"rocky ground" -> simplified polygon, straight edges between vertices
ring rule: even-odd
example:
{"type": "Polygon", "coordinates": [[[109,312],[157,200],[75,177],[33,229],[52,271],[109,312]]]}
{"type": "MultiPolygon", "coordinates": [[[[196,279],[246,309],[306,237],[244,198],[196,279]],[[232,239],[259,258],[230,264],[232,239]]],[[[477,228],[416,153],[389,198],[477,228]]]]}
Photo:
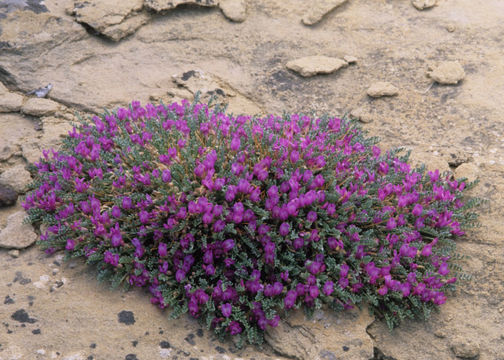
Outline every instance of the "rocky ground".
{"type": "Polygon", "coordinates": [[[2,0],[0,8],[0,238],[0,359],[284,359],[504,359],[504,119],[504,61],[502,57],[504,49],[504,3],[500,0],[224,0],[45,0],[2,0]],[[224,99],[234,113],[327,112],[359,118],[368,133],[382,138],[382,147],[403,146],[413,151],[412,162],[453,171],[457,177],[480,178],[480,185],[471,193],[489,201],[481,208],[481,227],[470,232],[458,242],[461,263],[473,279],[461,283],[458,290],[428,323],[407,322],[392,332],[362,311],[335,315],[319,311],[311,321],[298,314],[267,334],[265,347],[238,349],[231,342],[221,343],[189,317],[173,321],[149,303],[148,296],[140,291],[121,293],[96,282],[94,272],[78,261],[63,263],[59,255],[49,257],[32,245],[36,230],[22,223],[21,197],[30,178],[24,167],[39,158],[41,149],[57,146],[77,111],[84,115],[126,104],[133,99],[166,102],[191,97],[201,89],[205,98],[215,93],[224,99]],[[51,84],[50,92],[28,95],[29,91],[51,84]]]}

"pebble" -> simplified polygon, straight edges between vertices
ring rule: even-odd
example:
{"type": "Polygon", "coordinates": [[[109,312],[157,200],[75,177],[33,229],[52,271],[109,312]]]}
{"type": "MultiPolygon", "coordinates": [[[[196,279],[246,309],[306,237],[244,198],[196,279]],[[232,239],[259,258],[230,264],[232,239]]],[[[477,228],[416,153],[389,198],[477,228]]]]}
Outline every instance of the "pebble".
{"type": "Polygon", "coordinates": [[[60,105],[56,102],[49,99],[41,98],[29,98],[25,103],[21,109],[24,114],[26,114],[39,117],[44,116],[52,115],[60,109],[60,105]]]}
{"type": "Polygon", "coordinates": [[[412,5],[417,9],[420,10],[422,10],[434,7],[437,3],[437,0],[411,0],[412,5]]]}
{"type": "Polygon", "coordinates": [[[329,74],[334,72],[340,69],[340,68],[348,66],[348,63],[344,60],[338,58],[323,56],[309,56],[289,61],[286,65],[287,68],[294,71],[298,73],[304,77],[310,77],[319,74],[329,74]]]}
{"type": "Polygon", "coordinates": [[[15,249],[11,250],[7,253],[13,258],[18,258],[20,254],[19,250],[15,249]]]}
{"type": "Polygon", "coordinates": [[[447,61],[441,63],[437,66],[429,69],[427,75],[432,79],[440,84],[454,85],[465,78],[465,72],[461,64],[457,61],[447,61]]]}
{"type": "Polygon", "coordinates": [[[45,288],[50,279],[49,275],[42,275],[39,277],[39,281],[33,283],[33,284],[36,288],[41,289],[45,288]]]}
{"type": "Polygon", "coordinates": [[[354,56],[349,55],[345,55],[343,58],[348,64],[352,64],[357,62],[358,59],[354,56]]]}
{"type": "Polygon", "coordinates": [[[247,7],[246,0],[219,0],[219,6],[225,17],[232,21],[237,22],[241,22],[245,21],[247,13],[247,7]]]}
{"type": "Polygon", "coordinates": [[[479,345],[469,342],[456,342],[451,345],[451,349],[455,355],[457,357],[463,359],[474,359],[478,357],[479,357],[480,351],[479,345]]]}
{"type": "Polygon", "coordinates": [[[0,207],[8,206],[13,205],[16,203],[18,195],[16,191],[10,185],[2,184],[0,182],[0,207]]]}
{"type": "Polygon", "coordinates": [[[17,165],[10,168],[3,172],[0,176],[0,184],[7,185],[11,187],[19,194],[24,193],[27,187],[32,181],[30,173],[26,170],[24,165],[17,165]]]}
{"type": "Polygon", "coordinates": [[[0,247],[14,249],[22,249],[27,247],[31,245],[36,241],[38,236],[34,231],[33,227],[29,224],[23,223],[26,215],[25,211],[19,211],[7,217],[7,225],[0,233],[0,247]]]}
{"type": "Polygon", "coordinates": [[[353,109],[350,113],[350,117],[355,119],[363,123],[369,123],[373,121],[373,117],[371,115],[367,110],[362,107],[358,107],[360,108],[353,109]]]}
{"type": "Polygon", "coordinates": [[[46,353],[47,352],[43,349],[39,349],[35,352],[40,355],[45,355],[46,353]]]}
{"type": "Polygon", "coordinates": [[[397,95],[399,91],[397,87],[388,82],[375,82],[368,88],[367,93],[370,97],[377,98],[385,96],[393,96],[397,95]]]}
{"type": "Polygon", "coordinates": [[[348,0],[313,0],[309,2],[309,8],[307,12],[301,21],[306,25],[312,25],[316,24],[322,20],[325,15],[346,2],[348,0]]]}
{"type": "Polygon", "coordinates": [[[456,29],[456,26],[453,24],[449,24],[446,26],[446,30],[451,33],[452,31],[453,33],[456,29]]]}

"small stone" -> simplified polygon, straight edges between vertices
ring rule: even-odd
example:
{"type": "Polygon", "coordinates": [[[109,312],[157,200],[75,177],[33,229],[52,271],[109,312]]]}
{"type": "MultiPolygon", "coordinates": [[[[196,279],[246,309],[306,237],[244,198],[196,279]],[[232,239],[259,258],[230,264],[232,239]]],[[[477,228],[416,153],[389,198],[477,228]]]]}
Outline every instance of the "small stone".
{"type": "Polygon", "coordinates": [[[135,322],[134,314],[132,311],[128,311],[124,310],[119,313],[118,314],[118,319],[119,323],[122,323],[126,325],[133,325],[135,322]]]}
{"type": "Polygon", "coordinates": [[[3,207],[13,205],[16,203],[18,195],[16,191],[11,187],[13,186],[2,184],[0,182],[0,207],[3,207]]]}
{"type": "Polygon", "coordinates": [[[372,97],[377,98],[385,96],[393,96],[397,95],[399,91],[398,90],[395,86],[388,82],[376,82],[371,85],[367,90],[367,94],[372,97]]]}
{"type": "Polygon", "coordinates": [[[24,211],[19,211],[7,217],[7,225],[0,233],[0,247],[6,248],[17,249],[22,249],[27,247],[33,244],[37,240],[37,236],[33,228],[30,224],[23,224],[26,215],[24,211]]]}
{"type": "Polygon", "coordinates": [[[46,351],[43,349],[38,349],[36,352],[37,354],[44,355],[46,354],[46,351]]]}
{"type": "Polygon", "coordinates": [[[312,25],[316,24],[322,20],[324,16],[333,10],[346,2],[348,0],[314,0],[309,3],[309,9],[301,21],[306,25],[312,25]]]}
{"type": "Polygon", "coordinates": [[[245,21],[246,17],[247,7],[246,0],[219,0],[219,6],[226,18],[235,22],[241,22],[245,21]]]}
{"type": "Polygon", "coordinates": [[[20,254],[19,250],[15,249],[11,250],[7,253],[13,258],[18,258],[20,254]]]}
{"type": "Polygon", "coordinates": [[[373,118],[370,112],[363,107],[358,107],[360,108],[353,109],[350,113],[350,117],[363,123],[369,123],[373,121],[373,118]]]}
{"type": "Polygon", "coordinates": [[[476,180],[478,176],[479,170],[478,166],[475,164],[471,162],[467,163],[464,163],[459,166],[455,169],[455,176],[457,179],[464,178],[469,179],[467,180],[471,182],[476,180]]]}
{"type": "Polygon", "coordinates": [[[52,274],[54,277],[54,275],[58,274],[59,270],[58,268],[54,268],[53,270],[52,268],[52,274]]]}
{"type": "Polygon", "coordinates": [[[411,0],[412,5],[417,9],[420,10],[422,10],[434,7],[437,3],[437,0],[411,0]]]}
{"type": "Polygon", "coordinates": [[[444,331],[440,330],[436,330],[434,333],[435,336],[442,339],[446,338],[446,333],[444,331]]]}
{"type": "Polygon", "coordinates": [[[449,24],[446,26],[446,30],[451,33],[452,31],[453,33],[456,29],[456,26],[453,24],[449,24]]]}
{"type": "Polygon", "coordinates": [[[309,57],[300,58],[295,60],[289,61],[286,65],[287,68],[294,71],[298,73],[304,77],[310,77],[319,74],[329,74],[334,72],[338,70],[343,67],[347,67],[348,63],[342,59],[324,56],[307,56],[309,57]]]}
{"type": "Polygon", "coordinates": [[[357,62],[358,60],[355,56],[347,55],[346,54],[343,58],[348,64],[352,64],[357,62]]]}
{"type": "Polygon", "coordinates": [[[20,95],[15,93],[8,92],[8,93],[1,95],[0,96],[0,113],[11,112],[17,112],[21,109],[23,102],[23,96],[20,95]]]}
{"type": "Polygon", "coordinates": [[[39,117],[44,116],[52,115],[58,111],[59,111],[61,107],[58,103],[53,101],[49,99],[41,98],[29,98],[23,106],[21,110],[25,114],[39,117]]]}
{"type": "Polygon", "coordinates": [[[25,192],[26,188],[32,181],[30,173],[25,169],[25,166],[21,165],[17,165],[7,170],[0,175],[0,184],[9,186],[13,188],[19,195],[25,192]]]}
{"type": "Polygon", "coordinates": [[[436,67],[428,71],[427,75],[432,79],[440,84],[446,84],[453,85],[457,83],[465,78],[465,72],[461,64],[457,61],[447,61],[440,64],[436,67]]]}
{"type": "Polygon", "coordinates": [[[463,359],[474,359],[478,357],[479,357],[480,351],[479,345],[471,342],[462,342],[458,341],[460,342],[456,342],[451,345],[451,349],[455,355],[457,357],[463,359]]]}
{"type": "Polygon", "coordinates": [[[214,7],[218,6],[219,0],[204,0],[206,1],[198,0],[144,0],[144,6],[150,9],[158,12],[163,11],[170,10],[180,5],[187,4],[208,7],[214,7]]]}

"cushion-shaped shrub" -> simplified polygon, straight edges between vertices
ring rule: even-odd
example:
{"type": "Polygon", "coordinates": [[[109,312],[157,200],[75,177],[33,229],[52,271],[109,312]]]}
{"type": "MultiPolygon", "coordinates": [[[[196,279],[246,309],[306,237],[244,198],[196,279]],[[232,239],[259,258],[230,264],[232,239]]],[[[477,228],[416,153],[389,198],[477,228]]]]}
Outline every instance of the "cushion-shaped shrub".
{"type": "Polygon", "coordinates": [[[476,215],[468,210],[478,201],[463,202],[462,194],[466,184],[438,171],[425,173],[424,168],[411,169],[406,156],[399,157],[399,150],[380,152],[376,138],[366,138],[357,125],[346,119],[326,116],[319,118],[297,115],[255,117],[226,115],[225,108],[183,101],[174,104],[141,107],[139,102],[81,124],[71,131],[59,151],[44,151],[43,157],[32,169],[35,181],[23,204],[32,223],[43,224],[39,243],[48,254],[63,248],[69,257],[84,257],[98,268],[100,278],[110,278],[114,285],[149,287],[152,304],[171,309],[173,317],[188,312],[221,335],[240,335],[240,341],[262,342],[262,330],[278,324],[281,315],[288,315],[288,309],[304,307],[309,313],[325,305],[336,310],[367,304],[370,310],[393,326],[404,318],[427,317],[432,309],[446,301],[446,291],[454,288],[455,277],[449,261],[456,247],[453,239],[464,234],[462,227],[475,225],[476,215]]]}

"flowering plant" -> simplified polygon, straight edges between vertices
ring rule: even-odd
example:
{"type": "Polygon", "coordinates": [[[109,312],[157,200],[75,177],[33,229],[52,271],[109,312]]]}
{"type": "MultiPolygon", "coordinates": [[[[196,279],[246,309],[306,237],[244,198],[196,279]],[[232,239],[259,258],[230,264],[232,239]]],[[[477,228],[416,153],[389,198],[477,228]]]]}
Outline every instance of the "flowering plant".
{"type": "Polygon", "coordinates": [[[349,120],[326,116],[319,118],[297,115],[255,117],[226,115],[224,107],[184,101],[174,104],[142,107],[139,102],[81,124],[68,134],[60,151],[44,151],[41,159],[32,169],[35,181],[23,204],[32,223],[44,225],[39,243],[48,254],[64,248],[68,257],[84,257],[99,269],[99,278],[110,278],[114,285],[149,287],[152,303],[162,308],[169,307],[174,317],[187,312],[203,321],[219,335],[240,335],[240,340],[259,344],[263,339],[262,330],[278,324],[280,317],[290,309],[302,307],[309,313],[324,305],[339,311],[366,303],[372,312],[394,327],[404,318],[427,317],[432,309],[446,301],[446,290],[453,290],[456,279],[449,263],[455,248],[453,239],[464,234],[462,228],[476,225],[476,215],[468,210],[479,202],[474,199],[463,202],[462,195],[468,185],[438,171],[425,173],[424,167],[411,169],[406,156],[399,157],[399,149],[381,153],[376,138],[365,138],[363,132],[349,120]]]}

